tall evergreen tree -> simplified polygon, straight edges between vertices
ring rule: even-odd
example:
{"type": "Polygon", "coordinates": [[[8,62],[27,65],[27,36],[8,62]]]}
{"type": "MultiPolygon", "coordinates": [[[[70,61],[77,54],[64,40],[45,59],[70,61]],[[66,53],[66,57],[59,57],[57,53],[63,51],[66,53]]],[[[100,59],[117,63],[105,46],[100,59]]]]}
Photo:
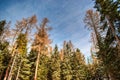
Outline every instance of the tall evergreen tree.
{"type": "Polygon", "coordinates": [[[95,9],[96,7],[99,12],[100,12],[101,18],[101,23],[103,24],[102,27],[103,30],[101,31],[105,32],[107,29],[106,35],[103,41],[104,45],[103,46],[105,47],[101,47],[100,51],[98,52],[100,55],[104,65],[106,71],[105,71],[107,76],[111,78],[109,79],[115,80],[119,79],[119,75],[118,77],[120,71],[119,70],[118,68],[120,65],[116,65],[116,64],[120,64],[119,61],[120,61],[119,56],[119,50],[120,46],[119,48],[120,43],[119,32],[120,34],[118,26],[120,25],[120,21],[119,8],[120,1],[118,0],[117,1],[111,0],[103,1],[99,0],[95,0],[95,9]]]}
{"type": "Polygon", "coordinates": [[[8,49],[9,44],[6,40],[5,42],[0,43],[0,79],[3,79],[5,72],[6,69],[8,65],[9,61],[11,57],[11,56],[8,49]]]}
{"type": "Polygon", "coordinates": [[[9,46],[9,42],[5,40],[2,39],[5,33],[5,28],[6,30],[5,24],[6,26],[6,21],[4,20],[2,21],[0,21],[0,80],[3,79],[5,72],[6,69],[8,65],[9,60],[11,57],[9,53],[8,46],[9,46]]]}
{"type": "Polygon", "coordinates": [[[73,79],[78,80],[85,80],[86,78],[86,67],[84,57],[81,53],[79,49],[77,49],[73,54],[71,57],[70,64],[71,64],[72,72],[72,80],[75,80],[73,79]]]}
{"type": "Polygon", "coordinates": [[[72,47],[74,47],[69,44],[71,44],[70,40],[69,42],[64,41],[63,46],[63,50],[62,54],[64,55],[63,60],[61,62],[61,67],[60,65],[61,71],[61,80],[71,80],[72,78],[72,69],[70,64],[70,62],[71,64],[70,59],[73,53],[72,52],[72,47]]]}
{"type": "Polygon", "coordinates": [[[37,78],[38,74],[38,70],[40,61],[40,55],[43,54],[41,55],[46,55],[46,56],[50,53],[46,53],[48,52],[49,43],[50,45],[51,41],[49,38],[47,31],[51,30],[50,29],[49,26],[47,29],[46,25],[48,21],[47,17],[46,19],[45,17],[41,25],[39,26],[41,27],[37,27],[37,31],[38,31],[36,34],[34,43],[32,48],[37,52],[36,65],[34,79],[35,80],[39,79],[37,78]]]}
{"type": "Polygon", "coordinates": [[[28,80],[29,79],[30,71],[30,66],[29,61],[27,57],[27,38],[26,34],[23,34],[21,33],[18,38],[17,41],[18,44],[19,42],[18,50],[20,57],[20,59],[17,71],[18,72],[16,78],[17,79],[26,80],[24,79],[28,80]]]}
{"type": "Polygon", "coordinates": [[[56,44],[55,47],[53,51],[53,53],[51,57],[51,62],[52,60],[51,65],[51,67],[50,70],[51,68],[52,80],[60,80],[60,70],[61,72],[60,67],[60,58],[58,48],[56,44]]]}
{"type": "MultiPolygon", "coordinates": [[[[18,45],[17,48],[15,57],[13,61],[13,66],[12,64],[11,68],[8,78],[9,80],[13,79],[17,78],[15,79],[18,79],[20,73],[21,67],[21,65],[23,61],[21,61],[25,59],[24,56],[26,56],[27,50],[27,42],[26,35],[22,33],[18,36],[18,37],[16,41],[17,45],[18,45]],[[16,58],[17,58],[17,59],[16,60],[16,58]],[[18,63],[19,63],[19,64],[18,65],[18,63]],[[13,75],[13,78],[12,77],[13,75]]],[[[23,64],[23,66],[24,66],[24,65],[23,64]]],[[[28,68],[29,68],[29,67],[28,66],[28,68]]]]}
{"type": "Polygon", "coordinates": [[[120,19],[119,10],[120,12],[119,7],[120,1],[119,0],[115,1],[113,0],[103,1],[99,0],[95,0],[95,9],[96,7],[99,12],[100,12],[101,16],[101,22],[103,22],[103,21],[107,23],[109,25],[107,26],[103,26],[109,28],[110,28],[111,31],[113,35],[115,40],[117,41],[118,45],[120,45],[119,32],[120,34],[118,26],[120,25],[120,19]]]}
{"type": "MultiPolygon", "coordinates": [[[[16,54],[15,53],[17,53],[15,50],[17,50],[18,45],[16,44],[16,40],[15,40],[22,32],[25,32],[26,37],[28,38],[28,35],[27,34],[28,34],[28,31],[30,31],[32,25],[34,25],[36,23],[36,16],[34,16],[27,19],[23,19],[22,21],[18,21],[16,25],[16,28],[12,30],[14,30],[13,39],[12,39],[12,45],[13,47],[11,48],[11,52],[10,52],[12,54],[12,57],[11,60],[9,61],[9,64],[6,71],[6,74],[5,74],[4,80],[6,80],[7,79],[7,76],[8,76],[8,78],[11,77],[11,71],[12,71],[12,69],[15,62],[14,62],[16,58],[16,54]],[[11,68],[10,68],[10,65],[12,65],[11,68]],[[8,76],[8,73],[9,73],[9,76],[8,76]],[[11,64],[11,63],[13,63],[11,64]],[[9,68],[10,68],[10,69],[9,68]],[[10,71],[10,72],[9,72],[10,71]]],[[[28,40],[28,39],[27,39],[28,40]]]]}

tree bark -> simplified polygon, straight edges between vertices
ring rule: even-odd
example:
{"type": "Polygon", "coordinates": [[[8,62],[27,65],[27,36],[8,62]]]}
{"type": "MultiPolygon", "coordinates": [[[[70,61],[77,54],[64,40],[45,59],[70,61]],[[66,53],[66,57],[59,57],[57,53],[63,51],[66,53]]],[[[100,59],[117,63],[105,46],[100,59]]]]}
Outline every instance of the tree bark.
{"type": "Polygon", "coordinates": [[[40,53],[38,53],[36,64],[35,74],[34,79],[35,80],[37,80],[37,72],[39,63],[40,53]]]}
{"type": "Polygon", "coordinates": [[[99,46],[100,46],[99,43],[99,38],[97,29],[92,15],[90,15],[91,19],[91,20],[93,27],[95,34],[98,45],[99,46]]]}
{"type": "Polygon", "coordinates": [[[118,44],[120,48],[120,41],[118,37],[115,32],[114,26],[113,25],[110,21],[108,14],[106,17],[108,21],[108,23],[111,29],[113,34],[114,34],[115,38],[118,43],[118,44]]]}
{"type": "MultiPolygon", "coordinates": [[[[8,66],[6,70],[4,80],[6,80],[8,76],[8,75],[9,71],[8,73],[10,67],[10,63],[11,64],[13,59],[11,58],[9,62],[8,66]]],[[[15,45],[10,53],[12,53],[12,57],[16,55],[14,55],[14,50],[16,47],[15,45]]]]}
{"type": "Polygon", "coordinates": [[[8,77],[8,80],[11,80],[12,75],[12,71],[15,63],[16,58],[16,54],[15,56],[11,67],[8,77]]]}
{"type": "Polygon", "coordinates": [[[4,80],[6,80],[8,76],[8,73],[10,65],[12,61],[12,59],[11,59],[6,70],[4,80]]]}
{"type": "Polygon", "coordinates": [[[1,80],[3,75],[4,69],[0,75],[0,80],[1,80]]]}
{"type": "Polygon", "coordinates": [[[22,61],[22,57],[20,63],[18,70],[16,78],[16,80],[18,80],[19,75],[21,67],[22,61]]]}

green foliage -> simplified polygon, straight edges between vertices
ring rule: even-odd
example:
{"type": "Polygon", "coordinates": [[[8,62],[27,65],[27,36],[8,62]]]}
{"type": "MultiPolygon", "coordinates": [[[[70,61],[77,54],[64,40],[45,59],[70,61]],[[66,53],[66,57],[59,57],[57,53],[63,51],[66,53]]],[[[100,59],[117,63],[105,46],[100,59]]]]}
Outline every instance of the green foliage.
{"type": "Polygon", "coordinates": [[[40,60],[38,68],[38,80],[47,80],[48,68],[49,65],[48,64],[49,58],[45,55],[40,55],[40,60]]]}
{"type": "Polygon", "coordinates": [[[118,68],[120,63],[119,64],[120,60],[119,52],[120,48],[119,49],[120,45],[120,38],[119,34],[120,36],[119,27],[117,26],[120,26],[120,17],[119,13],[120,9],[119,11],[120,0],[94,0],[95,2],[95,7],[100,14],[101,19],[100,23],[103,24],[99,29],[101,30],[101,33],[100,34],[106,33],[104,37],[102,35],[101,38],[102,36],[101,43],[102,43],[99,47],[99,52],[97,52],[97,56],[101,62],[103,66],[102,66],[104,71],[103,71],[105,75],[112,79],[112,80],[116,80],[120,79],[120,77],[118,77],[120,74],[120,69],[118,68]]]}
{"type": "MultiPolygon", "coordinates": [[[[34,17],[27,20],[28,19],[23,19],[23,21],[19,22],[18,22],[16,31],[20,31],[15,35],[16,42],[14,43],[18,45],[17,46],[14,51],[10,51],[12,47],[9,47],[9,42],[5,41],[0,42],[0,79],[3,80],[7,67],[11,68],[13,67],[12,71],[11,72],[11,79],[9,80],[16,80],[18,77],[18,80],[36,80],[34,79],[36,70],[37,72],[37,79],[40,80],[103,80],[103,77],[109,77],[113,80],[119,80],[120,78],[120,54],[120,50],[116,40],[115,35],[119,38],[120,30],[119,32],[120,18],[118,7],[119,3],[120,4],[119,0],[117,1],[107,0],[109,1],[101,0],[95,0],[95,6],[100,13],[100,17],[97,13],[94,14],[96,14],[95,18],[96,22],[93,21],[94,25],[94,28],[96,31],[98,42],[96,42],[100,45],[95,44],[98,48],[100,50],[94,54],[97,56],[92,56],[92,60],[91,63],[86,64],[86,62],[84,56],[80,51],[79,49],[75,49],[71,41],[68,42],[64,41],[63,48],[60,52],[56,44],[55,47],[52,51],[49,51],[49,45],[51,41],[47,32],[48,30],[49,32],[50,28],[45,26],[48,21],[47,17],[45,18],[40,26],[41,27],[36,27],[38,31],[35,36],[34,41],[32,44],[31,50],[29,54],[27,54],[27,45],[29,37],[28,34],[30,32],[31,28],[32,27],[28,26],[36,23],[36,16],[32,16],[34,17]],[[115,31],[115,33],[113,32],[108,23],[109,21],[112,25],[115,31]],[[11,53],[12,55],[12,59],[9,52],[13,52],[16,54],[11,53]],[[9,66],[8,66],[10,58],[11,58],[11,62],[9,66]],[[101,20],[97,19],[96,20],[97,16],[101,18],[101,20]],[[109,16],[109,20],[107,17],[105,16],[109,16]],[[28,21],[33,21],[31,22],[28,21]]],[[[0,36],[2,36],[4,29],[5,23],[7,22],[1,20],[0,25],[0,36]]],[[[89,24],[89,18],[87,18],[89,24]]],[[[10,73],[10,70],[7,72],[10,73]]]]}
{"type": "Polygon", "coordinates": [[[15,53],[13,54],[15,54],[11,59],[13,58],[13,61],[10,68],[9,77],[7,78],[16,79],[20,79],[18,78],[22,79],[20,80],[29,79],[29,76],[28,76],[30,73],[30,66],[29,68],[30,65],[28,63],[28,59],[24,57],[28,56],[27,55],[27,42],[26,35],[22,33],[21,32],[18,36],[18,38],[16,40],[17,46],[15,50],[15,53]]]}
{"type": "Polygon", "coordinates": [[[4,68],[3,61],[4,57],[2,53],[0,51],[0,73],[1,75],[4,68]]]}
{"type": "Polygon", "coordinates": [[[84,80],[86,77],[86,67],[84,59],[84,57],[81,53],[79,49],[77,49],[76,52],[75,51],[71,57],[70,64],[71,64],[72,72],[72,79],[79,80],[84,80]]]}
{"type": "Polygon", "coordinates": [[[3,75],[8,65],[9,61],[11,57],[10,53],[9,52],[8,47],[9,43],[7,42],[4,42],[0,43],[0,76],[3,77],[5,75],[3,75]]]}
{"type": "Polygon", "coordinates": [[[53,51],[53,53],[51,57],[51,68],[50,66],[51,71],[52,75],[51,73],[52,77],[52,80],[60,80],[60,70],[61,72],[60,67],[60,58],[58,48],[56,44],[55,47],[53,51]]]}
{"type": "Polygon", "coordinates": [[[22,59],[20,60],[22,60],[21,64],[21,68],[19,78],[21,80],[29,80],[30,78],[30,68],[31,66],[29,60],[28,61],[27,57],[22,57],[22,59]]]}
{"type": "Polygon", "coordinates": [[[33,50],[32,49],[28,56],[28,58],[30,62],[31,67],[30,68],[30,76],[29,74],[30,78],[30,79],[34,79],[35,67],[35,63],[37,56],[37,51],[33,50]]]}
{"type": "Polygon", "coordinates": [[[0,37],[3,33],[5,24],[6,24],[6,21],[4,20],[2,21],[0,21],[0,37]]]}
{"type": "Polygon", "coordinates": [[[22,33],[20,33],[18,37],[16,42],[17,44],[18,53],[22,55],[25,55],[27,52],[27,48],[26,50],[27,44],[27,42],[26,35],[22,33]]]}

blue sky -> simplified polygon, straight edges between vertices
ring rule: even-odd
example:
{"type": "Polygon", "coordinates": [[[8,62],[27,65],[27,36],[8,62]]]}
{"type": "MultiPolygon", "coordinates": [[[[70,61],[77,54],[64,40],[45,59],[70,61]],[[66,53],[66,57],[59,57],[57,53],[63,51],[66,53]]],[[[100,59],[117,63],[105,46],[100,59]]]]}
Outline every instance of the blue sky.
{"type": "Polygon", "coordinates": [[[75,48],[79,48],[83,54],[87,57],[90,56],[90,46],[91,48],[90,39],[90,33],[85,27],[84,23],[83,22],[83,18],[84,20],[86,10],[91,9],[92,9],[94,4],[92,0],[0,0],[0,20],[2,20],[4,19],[8,21],[12,21],[12,25],[13,27],[16,21],[17,20],[21,20],[22,18],[26,18],[31,16],[35,14],[37,16],[39,24],[45,16],[46,17],[50,20],[49,26],[52,26],[53,30],[50,33],[50,37],[53,41],[52,45],[59,44],[57,45],[61,48],[63,44],[63,41],[66,40],[66,41],[71,40],[75,48]]]}

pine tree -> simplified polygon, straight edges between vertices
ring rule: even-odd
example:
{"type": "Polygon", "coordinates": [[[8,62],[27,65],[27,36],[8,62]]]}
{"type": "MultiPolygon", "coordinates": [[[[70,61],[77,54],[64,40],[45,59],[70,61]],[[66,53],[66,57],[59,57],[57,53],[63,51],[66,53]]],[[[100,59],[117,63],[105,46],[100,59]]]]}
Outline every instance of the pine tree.
{"type": "Polygon", "coordinates": [[[9,42],[7,40],[3,39],[3,35],[5,39],[4,33],[5,35],[6,31],[5,33],[6,29],[6,26],[5,25],[7,24],[5,20],[2,21],[0,21],[0,80],[3,79],[5,72],[7,65],[8,67],[8,62],[11,57],[9,53],[8,46],[9,46],[9,42]]]}
{"type": "Polygon", "coordinates": [[[5,72],[6,69],[8,65],[9,61],[11,57],[11,56],[8,49],[9,44],[6,40],[5,42],[0,43],[0,79],[3,79],[5,72]]]}
{"type": "MultiPolygon", "coordinates": [[[[0,74],[2,74],[4,68],[3,63],[4,55],[2,53],[3,48],[4,50],[3,46],[4,47],[2,43],[1,44],[1,40],[0,42],[0,74]]],[[[0,40],[2,35],[3,34],[4,28],[4,26],[6,22],[4,21],[0,21],[0,40]]],[[[3,75],[0,75],[0,79],[1,77],[3,75]]]]}
{"type": "Polygon", "coordinates": [[[119,72],[120,72],[118,68],[120,65],[115,65],[118,64],[119,64],[120,59],[119,58],[119,47],[118,47],[120,44],[119,33],[119,29],[118,27],[120,23],[118,22],[120,22],[119,7],[120,2],[119,0],[115,1],[113,0],[103,1],[99,0],[95,0],[95,9],[96,7],[99,12],[100,12],[101,18],[101,23],[103,24],[101,28],[104,29],[101,31],[106,32],[106,37],[105,35],[104,40],[102,40],[104,44],[105,45],[101,45],[105,47],[101,47],[100,51],[97,53],[102,55],[98,55],[100,56],[102,61],[103,61],[104,67],[106,69],[104,69],[106,73],[106,77],[107,75],[110,79],[114,80],[119,79],[118,74],[119,76],[119,72]],[[107,29],[107,33],[106,31],[107,29]]]}
{"type": "MultiPolygon", "coordinates": [[[[10,53],[12,54],[12,57],[11,60],[9,61],[9,64],[6,71],[6,73],[4,78],[4,80],[6,80],[7,79],[7,76],[8,76],[8,78],[10,78],[11,79],[11,72],[12,72],[12,68],[13,68],[15,62],[14,62],[16,58],[16,54],[15,53],[18,53],[20,51],[21,53],[20,48],[20,47],[18,52],[16,52],[17,51],[17,47],[19,46],[16,44],[16,40],[15,40],[22,32],[25,32],[25,35],[26,35],[27,39],[28,40],[28,33],[30,30],[32,25],[33,26],[36,23],[36,16],[33,16],[27,19],[23,19],[22,21],[19,21],[17,22],[16,27],[15,29],[13,29],[14,34],[12,35],[13,36],[13,39],[12,39],[12,45],[13,47],[11,48],[11,52],[10,53]],[[9,76],[8,76],[8,71],[11,71],[9,72],[9,76]],[[12,65],[11,68],[10,68],[10,65],[12,65]],[[16,50],[16,51],[15,50],[16,50]],[[13,60],[13,61],[12,61],[13,60]],[[10,68],[10,69],[9,68],[10,68]]],[[[22,49],[24,47],[25,48],[24,46],[21,46],[22,49]]],[[[27,42],[26,43],[27,44],[27,42]]],[[[21,45],[21,43],[20,44],[21,45]]]]}
{"type": "Polygon", "coordinates": [[[35,71],[35,62],[37,58],[37,51],[32,49],[29,54],[28,57],[28,58],[30,62],[31,67],[30,68],[30,79],[34,80],[32,79],[34,79],[35,71]]]}
{"type": "Polygon", "coordinates": [[[47,80],[48,71],[49,67],[48,69],[49,64],[48,66],[49,57],[43,54],[40,55],[39,65],[37,66],[39,66],[38,69],[38,78],[36,79],[41,80],[47,80]]]}
{"type": "Polygon", "coordinates": [[[58,48],[56,44],[55,47],[53,51],[53,53],[51,57],[52,62],[51,65],[51,69],[50,67],[52,75],[52,80],[60,80],[60,58],[58,48]]]}
{"type": "MultiPolygon", "coordinates": [[[[11,69],[8,77],[9,80],[13,79],[12,76],[14,77],[14,79],[19,77],[19,74],[21,69],[21,64],[22,64],[23,56],[25,56],[27,52],[26,46],[27,47],[27,39],[26,39],[26,35],[22,33],[18,37],[16,41],[16,42],[18,46],[17,46],[17,49],[16,49],[16,55],[15,55],[15,58],[14,58],[12,66],[11,66],[11,69]],[[17,63],[19,63],[18,65],[17,63]],[[17,73],[17,72],[19,72],[17,73]],[[16,74],[17,74],[17,75],[16,74]]],[[[23,65],[24,66],[24,65],[23,65]]]]}
{"type": "Polygon", "coordinates": [[[17,80],[17,78],[22,80],[26,80],[27,79],[28,80],[29,79],[30,71],[30,67],[29,60],[27,58],[27,38],[26,34],[23,34],[21,33],[18,38],[17,41],[18,44],[19,42],[18,51],[20,53],[19,56],[20,54],[20,59],[17,71],[18,72],[16,78],[17,80]]]}
{"type": "Polygon", "coordinates": [[[84,57],[81,53],[79,49],[76,49],[76,53],[75,51],[71,57],[71,61],[70,62],[72,69],[72,79],[79,80],[85,80],[86,78],[86,73],[85,75],[86,71],[86,67],[84,57]]]}
{"type": "Polygon", "coordinates": [[[110,31],[111,29],[113,36],[114,34],[114,38],[118,43],[119,46],[120,44],[119,33],[116,32],[119,32],[118,29],[119,31],[118,27],[120,23],[119,20],[120,22],[119,8],[120,1],[118,0],[119,1],[115,1],[111,0],[113,1],[109,0],[107,1],[95,0],[95,9],[96,7],[99,12],[100,12],[101,16],[101,22],[103,22],[103,21],[107,23],[109,25],[104,27],[106,27],[110,28],[110,31]]]}
{"type": "Polygon", "coordinates": [[[20,72],[18,78],[21,80],[30,80],[30,67],[31,67],[29,59],[25,56],[26,57],[22,57],[20,67],[21,65],[20,70],[20,72]]]}
{"type": "Polygon", "coordinates": [[[89,29],[93,30],[93,31],[95,34],[96,39],[98,47],[99,45],[100,47],[100,35],[98,30],[100,26],[100,14],[99,16],[98,12],[93,12],[93,10],[88,10],[86,13],[84,20],[84,22],[88,28],[89,29]]]}
{"type": "Polygon", "coordinates": [[[48,51],[49,43],[50,45],[51,41],[49,38],[47,31],[51,30],[49,29],[51,28],[47,28],[46,25],[48,21],[47,17],[46,19],[45,17],[41,25],[39,26],[41,27],[37,27],[37,33],[36,34],[34,43],[32,47],[34,51],[35,50],[37,52],[36,63],[35,68],[36,66],[35,71],[34,80],[37,80],[39,77],[37,79],[38,73],[39,68],[38,70],[39,67],[39,63],[41,63],[40,60],[40,56],[45,55],[47,56],[49,54],[48,51]]]}
{"type": "Polygon", "coordinates": [[[71,63],[70,60],[72,53],[72,45],[71,47],[70,42],[68,42],[64,41],[63,49],[63,53],[62,53],[64,56],[63,61],[61,61],[60,65],[61,63],[60,69],[61,67],[61,80],[71,80],[72,78],[72,69],[70,63],[71,63]]]}

